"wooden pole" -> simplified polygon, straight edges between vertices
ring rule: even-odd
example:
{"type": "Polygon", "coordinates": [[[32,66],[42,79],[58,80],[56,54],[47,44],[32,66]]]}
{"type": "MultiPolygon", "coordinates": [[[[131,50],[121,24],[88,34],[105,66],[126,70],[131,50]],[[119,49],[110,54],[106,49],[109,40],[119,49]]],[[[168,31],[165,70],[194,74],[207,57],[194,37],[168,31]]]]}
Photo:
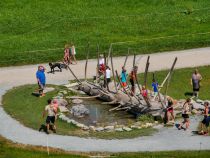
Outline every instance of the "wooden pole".
{"type": "Polygon", "coordinates": [[[116,80],[115,76],[113,63],[112,50],[111,51],[110,55],[111,61],[112,71],[114,82],[114,84],[116,92],[118,92],[117,85],[116,84],[116,80]]]}
{"type": "Polygon", "coordinates": [[[175,65],[177,61],[177,56],[174,61],[170,70],[170,74],[167,81],[165,92],[165,101],[166,103],[166,98],[168,89],[172,75],[175,65]]]}
{"type": "Polygon", "coordinates": [[[136,54],[134,52],[133,64],[133,69],[136,63],[136,54]]]}
{"type": "Polygon", "coordinates": [[[99,44],[97,44],[97,62],[96,75],[96,85],[98,83],[99,71],[99,44]]]}
{"type": "Polygon", "coordinates": [[[106,56],[104,51],[103,57],[104,55],[104,60],[105,64],[104,62],[105,67],[104,78],[104,84],[108,91],[109,91],[109,88],[107,84],[106,73],[106,66],[107,68],[106,60],[106,56]]]}
{"type": "Polygon", "coordinates": [[[144,85],[146,89],[147,87],[147,77],[149,66],[150,62],[149,64],[150,56],[148,56],[146,65],[145,69],[144,78],[144,85]]]}
{"type": "Polygon", "coordinates": [[[108,66],[110,55],[111,57],[112,49],[112,44],[111,42],[110,46],[107,59],[107,64],[108,66]]]}
{"type": "Polygon", "coordinates": [[[125,68],[127,61],[129,55],[130,49],[131,48],[128,48],[128,50],[124,63],[123,67],[124,66],[125,68]]]}
{"type": "Polygon", "coordinates": [[[87,52],[86,58],[85,69],[85,82],[87,79],[87,67],[89,55],[89,43],[88,41],[87,52]]]}

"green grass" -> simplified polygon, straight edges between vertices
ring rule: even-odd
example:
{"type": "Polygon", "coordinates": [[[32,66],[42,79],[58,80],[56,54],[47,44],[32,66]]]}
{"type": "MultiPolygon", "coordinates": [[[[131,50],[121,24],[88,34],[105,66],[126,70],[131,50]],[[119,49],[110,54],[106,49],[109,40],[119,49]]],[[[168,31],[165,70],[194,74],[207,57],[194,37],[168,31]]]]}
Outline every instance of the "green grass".
{"type": "MultiPolygon", "coordinates": [[[[184,99],[192,96],[185,94],[190,93],[192,92],[192,87],[190,83],[190,81],[193,71],[194,73],[195,68],[187,68],[183,69],[180,69],[174,70],[171,81],[169,87],[168,91],[168,95],[176,99],[184,99]]],[[[199,96],[200,99],[206,100],[210,100],[210,91],[209,87],[210,79],[210,66],[204,66],[198,68],[203,78],[203,79],[201,82],[201,86],[199,96]]],[[[158,71],[160,72],[155,72],[155,77],[159,84],[160,85],[166,76],[168,72],[169,71],[158,71]]],[[[148,76],[148,83],[147,87],[150,89],[152,89],[151,85],[152,83],[152,73],[149,73],[148,76]]],[[[140,83],[143,83],[143,74],[138,75],[140,76],[139,79],[140,83]]],[[[164,87],[160,92],[164,94],[164,87]]]]}
{"type": "Polygon", "coordinates": [[[47,153],[46,148],[42,147],[35,147],[31,146],[12,143],[1,137],[0,138],[0,158],[50,158],[80,158],[92,156],[101,156],[121,158],[140,158],[138,157],[147,158],[175,158],[208,158],[210,155],[210,151],[177,151],[157,152],[148,152],[128,153],[117,153],[113,154],[109,153],[70,153],[55,149],[50,148],[50,154],[48,157],[47,153]]]}
{"type": "MultiPolygon", "coordinates": [[[[54,91],[50,92],[46,94],[46,97],[40,98],[35,97],[30,94],[33,92],[36,88],[37,90],[37,85],[26,85],[18,87],[8,91],[3,97],[3,106],[6,111],[13,117],[19,121],[26,126],[32,128],[36,130],[38,130],[41,124],[45,123],[45,118],[42,118],[42,113],[46,105],[49,98],[51,98],[57,94],[63,87],[53,86],[57,89],[54,91]]],[[[65,122],[58,119],[56,123],[57,129],[57,133],[63,135],[70,135],[82,137],[92,137],[106,139],[118,139],[133,138],[141,136],[147,136],[153,134],[156,130],[151,128],[134,130],[130,132],[125,132],[127,131],[121,132],[88,132],[84,131],[72,124],[69,124],[65,122]]]]}
{"type": "Polygon", "coordinates": [[[0,66],[17,65],[54,61],[62,59],[63,55],[63,48],[65,43],[72,41],[75,43],[77,51],[77,59],[85,59],[87,41],[89,41],[91,46],[91,58],[96,57],[96,44],[99,43],[101,52],[107,51],[109,47],[110,43],[129,41],[135,41],[133,42],[113,45],[114,56],[127,54],[128,47],[132,48],[130,54],[135,52],[139,54],[170,50],[176,50],[190,48],[204,47],[210,45],[210,34],[195,34],[209,31],[210,17],[209,0],[185,0],[181,1],[175,0],[131,0],[74,0],[70,1],[60,0],[31,1],[21,0],[1,0],[0,3],[1,8],[0,13],[0,66]],[[178,34],[182,36],[173,36],[178,34]],[[157,38],[171,36],[166,38],[157,38]],[[34,51],[36,50],[45,50],[43,51],[34,51]],[[54,50],[46,50],[48,49],[56,49],[54,50]]]}

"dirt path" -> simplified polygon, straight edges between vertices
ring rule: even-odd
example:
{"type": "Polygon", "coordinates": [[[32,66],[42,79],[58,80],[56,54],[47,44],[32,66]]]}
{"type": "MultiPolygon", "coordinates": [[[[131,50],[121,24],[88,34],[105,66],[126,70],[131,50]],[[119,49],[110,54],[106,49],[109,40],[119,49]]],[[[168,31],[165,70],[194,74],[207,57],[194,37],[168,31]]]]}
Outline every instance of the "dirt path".
{"type": "MultiPolygon", "coordinates": [[[[130,151],[155,151],[178,150],[193,150],[206,149],[210,149],[210,137],[192,136],[191,131],[196,129],[198,120],[200,119],[196,118],[191,119],[192,124],[190,131],[185,132],[176,130],[175,127],[171,128],[164,128],[154,135],[149,137],[142,137],[133,139],[115,140],[88,139],[69,136],[49,135],[48,137],[44,134],[26,127],[22,125],[17,121],[12,118],[5,112],[1,106],[0,107],[0,130],[0,134],[6,138],[18,143],[45,146],[47,145],[47,138],[49,141],[49,146],[72,151],[107,151],[111,152],[130,151]]],[[[169,69],[175,57],[178,57],[178,62],[175,68],[193,67],[197,66],[210,65],[210,48],[203,48],[199,49],[194,49],[190,50],[159,53],[150,55],[151,57],[150,71],[169,69]]],[[[0,68],[0,74],[1,78],[0,83],[0,97],[8,90],[15,86],[26,84],[36,83],[35,74],[38,65],[30,65],[26,66],[12,67],[0,68]]],[[[70,80],[74,79],[72,75],[68,71],[64,70],[61,74],[60,72],[53,74],[47,74],[47,83],[56,84],[62,84],[66,83],[70,80]]],[[[85,61],[79,61],[79,64],[71,66],[76,75],[80,78],[84,78],[84,69],[85,61]]],[[[88,69],[88,76],[89,78],[95,75],[96,60],[89,60],[88,69]]],[[[114,59],[114,66],[119,70],[126,57],[118,57],[114,59]]],[[[140,61],[139,66],[139,73],[144,71],[147,55],[144,55],[140,61]]],[[[132,66],[132,57],[129,57],[127,64],[128,69],[132,66]]],[[[138,61],[139,56],[137,56],[138,61]]]]}

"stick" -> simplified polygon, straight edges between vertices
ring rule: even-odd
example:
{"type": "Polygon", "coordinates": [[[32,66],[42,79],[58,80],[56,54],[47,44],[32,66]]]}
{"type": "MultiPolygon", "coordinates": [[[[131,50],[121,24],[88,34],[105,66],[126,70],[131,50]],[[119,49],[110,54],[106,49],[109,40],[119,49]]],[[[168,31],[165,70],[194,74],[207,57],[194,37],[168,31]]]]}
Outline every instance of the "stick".
{"type": "Polygon", "coordinates": [[[82,84],[82,83],[76,76],[69,66],[70,65],[67,65],[63,62],[67,67],[72,74],[76,80],[78,84],[82,84]]]}
{"type": "Polygon", "coordinates": [[[110,56],[111,54],[110,58],[111,56],[111,60],[112,72],[114,80],[114,84],[116,92],[118,92],[117,85],[116,84],[116,80],[114,70],[113,61],[112,54],[112,50],[110,56]]]}
{"type": "Polygon", "coordinates": [[[112,50],[112,44],[111,42],[108,55],[107,60],[107,66],[109,61],[109,60],[112,50]]]}
{"type": "Polygon", "coordinates": [[[110,112],[117,109],[118,108],[122,106],[123,105],[120,105],[111,109],[109,109],[109,113],[110,112]]]}
{"type": "Polygon", "coordinates": [[[85,97],[75,96],[70,97],[70,99],[88,99],[100,97],[100,95],[96,95],[96,96],[85,97]]]}
{"type": "Polygon", "coordinates": [[[164,80],[160,86],[159,91],[160,91],[162,87],[163,87],[168,78],[170,74],[170,72],[168,72],[168,73],[164,80]]]}
{"type": "Polygon", "coordinates": [[[130,49],[128,47],[128,52],[125,59],[123,67],[124,66],[125,68],[129,54],[130,49]]]}
{"type": "Polygon", "coordinates": [[[87,67],[89,54],[89,41],[88,43],[88,47],[87,45],[88,49],[87,47],[87,53],[85,67],[85,82],[87,79],[87,67]]]}
{"type": "Polygon", "coordinates": [[[135,66],[136,58],[136,54],[134,52],[133,64],[133,68],[135,66]]]}
{"type": "Polygon", "coordinates": [[[148,56],[146,65],[145,69],[144,78],[144,85],[146,89],[147,87],[147,76],[150,62],[149,64],[149,62],[150,56],[148,56]]]}
{"type": "Polygon", "coordinates": [[[104,52],[104,60],[105,64],[104,62],[105,67],[104,78],[104,84],[106,87],[109,92],[109,88],[107,84],[106,73],[106,65],[107,67],[106,62],[106,56],[104,52]]]}
{"type": "Polygon", "coordinates": [[[97,62],[96,75],[96,85],[98,83],[99,69],[99,44],[97,44],[97,62]]]}
{"type": "Polygon", "coordinates": [[[165,92],[165,100],[166,102],[166,97],[168,89],[172,75],[172,73],[174,69],[175,65],[177,61],[177,56],[174,61],[170,70],[170,74],[168,78],[166,87],[165,92]]]}

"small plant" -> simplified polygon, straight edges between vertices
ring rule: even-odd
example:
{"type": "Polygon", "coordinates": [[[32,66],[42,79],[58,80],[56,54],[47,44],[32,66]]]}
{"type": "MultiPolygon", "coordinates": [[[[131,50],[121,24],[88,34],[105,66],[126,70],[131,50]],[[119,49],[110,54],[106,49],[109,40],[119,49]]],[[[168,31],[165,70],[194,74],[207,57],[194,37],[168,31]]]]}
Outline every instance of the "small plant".
{"type": "Polygon", "coordinates": [[[154,117],[152,115],[146,114],[145,115],[141,115],[138,117],[138,121],[139,121],[143,123],[154,123],[154,117]]]}

